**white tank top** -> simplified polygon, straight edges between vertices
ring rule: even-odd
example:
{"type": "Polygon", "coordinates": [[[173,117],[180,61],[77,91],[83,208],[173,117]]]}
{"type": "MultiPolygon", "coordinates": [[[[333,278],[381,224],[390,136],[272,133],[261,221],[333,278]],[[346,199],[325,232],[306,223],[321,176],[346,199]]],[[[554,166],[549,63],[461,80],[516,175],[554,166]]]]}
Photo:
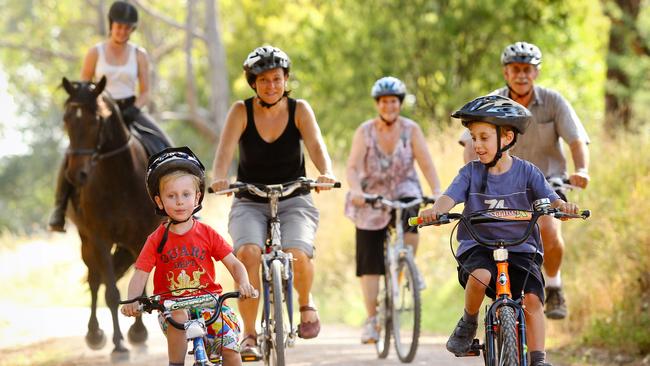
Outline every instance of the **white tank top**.
{"type": "Polygon", "coordinates": [[[106,76],[107,80],[106,89],[114,99],[122,99],[135,96],[135,89],[138,78],[138,69],[136,51],[136,47],[128,43],[128,58],[126,63],[122,65],[112,65],[107,62],[105,53],[104,44],[101,43],[96,45],[98,53],[98,57],[95,69],[95,79],[99,80],[102,76],[106,76]]]}

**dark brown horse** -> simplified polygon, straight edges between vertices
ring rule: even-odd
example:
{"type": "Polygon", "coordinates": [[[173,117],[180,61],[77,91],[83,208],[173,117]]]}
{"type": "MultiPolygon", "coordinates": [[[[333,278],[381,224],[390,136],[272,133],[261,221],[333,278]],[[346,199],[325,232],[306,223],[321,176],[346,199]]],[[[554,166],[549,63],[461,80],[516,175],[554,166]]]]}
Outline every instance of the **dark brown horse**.
{"type": "MultiPolygon", "coordinates": [[[[70,206],[67,213],[77,227],[82,245],[82,257],[88,269],[88,279],[91,295],[91,312],[86,339],[88,346],[94,349],[103,347],[107,338],[99,326],[96,316],[97,294],[100,284],[106,285],[105,300],[112,314],[114,352],[126,352],[118,321],[118,303],[121,297],[115,283],[134,262],[148,236],[160,222],[146,191],[145,176],[148,155],[140,142],[133,137],[123,122],[117,106],[103,91],[107,81],[103,77],[97,84],[90,82],[72,82],[63,77],[63,86],[69,96],[65,104],[64,121],[70,144],[66,154],[66,165],[65,176],[75,187],[70,206]]],[[[130,342],[138,343],[146,340],[147,332],[139,316],[128,332],[130,342]]]]}

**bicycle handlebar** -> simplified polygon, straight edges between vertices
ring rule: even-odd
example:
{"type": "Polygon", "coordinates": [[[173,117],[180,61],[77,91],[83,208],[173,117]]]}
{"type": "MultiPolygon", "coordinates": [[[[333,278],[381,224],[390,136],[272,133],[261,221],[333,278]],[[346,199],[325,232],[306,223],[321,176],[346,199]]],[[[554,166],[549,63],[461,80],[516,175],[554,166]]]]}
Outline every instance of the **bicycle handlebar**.
{"type": "Polygon", "coordinates": [[[300,178],[301,179],[280,184],[275,184],[269,185],[257,183],[251,183],[237,182],[230,184],[228,189],[217,191],[215,192],[210,186],[208,189],[208,193],[222,194],[237,193],[246,190],[252,194],[265,198],[269,198],[272,193],[279,193],[280,197],[288,196],[298,189],[301,188],[305,189],[328,188],[341,188],[341,182],[327,183],[319,183],[312,179],[300,178]]]}
{"type": "Polygon", "coordinates": [[[408,218],[408,225],[422,227],[424,226],[448,224],[454,221],[460,220],[462,224],[466,227],[471,237],[479,244],[489,247],[505,247],[517,245],[523,243],[531,234],[539,217],[545,215],[549,215],[559,219],[564,218],[578,218],[587,219],[591,214],[591,210],[584,210],[577,214],[573,214],[565,213],[556,208],[548,208],[538,211],[507,209],[495,209],[482,211],[473,213],[467,216],[459,213],[449,213],[438,215],[437,219],[432,222],[424,222],[421,216],[408,218]],[[514,240],[498,239],[488,239],[481,236],[473,226],[477,224],[496,222],[511,222],[514,221],[529,221],[524,236],[514,240]]]}
{"type": "Polygon", "coordinates": [[[387,199],[380,195],[370,194],[363,193],[363,195],[366,203],[371,204],[374,208],[376,203],[378,203],[387,207],[394,209],[398,208],[403,209],[409,208],[418,205],[431,204],[435,203],[435,198],[430,196],[425,196],[417,198],[407,202],[403,202],[399,200],[391,200],[387,199]]]}
{"type": "Polygon", "coordinates": [[[149,297],[141,296],[128,300],[120,301],[119,304],[126,304],[135,302],[139,302],[139,311],[145,311],[150,313],[154,310],[161,312],[169,323],[177,329],[181,330],[185,330],[184,324],[176,321],[171,317],[171,311],[201,307],[213,307],[214,305],[215,310],[211,317],[205,323],[207,327],[216,321],[221,312],[221,308],[226,299],[240,297],[240,292],[234,291],[221,294],[219,297],[212,294],[206,294],[176,299],[161,300],[160,295],[154,295],[149,297]]]}

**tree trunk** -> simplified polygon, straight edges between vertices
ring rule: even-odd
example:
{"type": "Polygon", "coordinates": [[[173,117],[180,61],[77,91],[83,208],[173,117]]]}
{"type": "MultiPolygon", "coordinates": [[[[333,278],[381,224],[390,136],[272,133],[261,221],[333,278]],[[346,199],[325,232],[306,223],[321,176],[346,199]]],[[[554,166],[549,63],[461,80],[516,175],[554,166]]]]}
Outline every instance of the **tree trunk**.
{"type": "Polygon", "coordinates": [[[638,17],[640,6],[640,0],[615,0],[604,2],[605,11],[611,22],[607,60],[607,81],[605,91],[605,125],[607,133],[611,135],[622,129],[626,130],[630,129],[630,122],[632,115],[632,97],[634,93],[631,89],[630,78],[624,66],[629,62],[628,57],[634,57],[635,50],[633,48],[639,37],[636,26],[636,21],[638,17]]]}
{"type": "Polygon", "coordinates": [[[224,126],[229,100],[229,92],[225,50],[222,43],[218,27],[219,22],[218,17],[218,7],[217,0],[206,0],[206,25],[205,33],[208,40],[207,45],[208,50],[209,70],[210,86],[211,92],[209,109],[215,123],[216,132],[219,136],[224,126]]]}

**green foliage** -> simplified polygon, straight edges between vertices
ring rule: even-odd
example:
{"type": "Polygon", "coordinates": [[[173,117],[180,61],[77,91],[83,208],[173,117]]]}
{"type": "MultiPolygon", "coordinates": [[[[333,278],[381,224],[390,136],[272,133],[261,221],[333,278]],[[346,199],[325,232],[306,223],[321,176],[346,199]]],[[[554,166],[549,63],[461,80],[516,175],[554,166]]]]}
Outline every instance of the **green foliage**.
{"type": "Polygon", "coordinates": [[[563,267],[564,279],[570,299],[571,318],[569,329],[574,332],[584,332],[584,342],[591,345],[605,345],[628,351],[646,353],[650,351],[650,341],[648,309],[650,308],[650,230],[642,224],[650,222],[650,211],[647,203],[650,196],[650,140],[647,134],[621,136],[619,140],[593,144],[592,154],[596,163],[591,170],[592,182],[586,191],[574,193],[570,198],[582,206],[592,210],[592,217],[585,222],[569,222],[563,225],[567,251],[563,267]]]}

